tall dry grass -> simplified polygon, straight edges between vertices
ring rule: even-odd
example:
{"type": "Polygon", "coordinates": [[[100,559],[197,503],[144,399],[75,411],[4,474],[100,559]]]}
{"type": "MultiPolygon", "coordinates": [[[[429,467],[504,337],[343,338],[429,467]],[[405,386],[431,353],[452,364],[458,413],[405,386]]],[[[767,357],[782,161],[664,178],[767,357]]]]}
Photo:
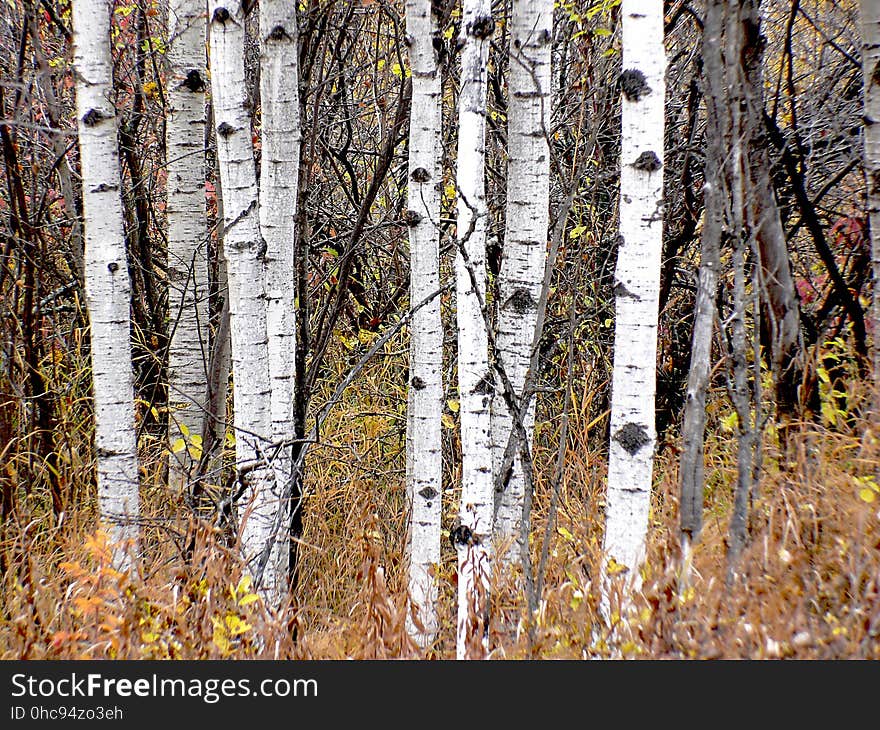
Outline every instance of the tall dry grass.
{"type": "MultiPolygon", "coordinates": [[[[168,494],[161,482],[161,449],[148,446],[143,454],[145,555],[135,575],[114,572],[105,541],[94,525],[93,490],[78,486],[79,504],[60,525],[53,523],[44,499],[22,499],[12,520],[3,526],[0,589],[0,658],[326,659],[425,658],[455,658],[455,551],[446,540],[437,574],[441,598],[441,631],[434,646],[423,652],[405,636],[405,507],[403,469],[404,414],[397,354],[389,350],[333,411],[309,457],[299,583],[286,610],[275,616],[266,611],[237,559],[235,550],[212,525],[192,523],[180,496],[168,494]],[[196,536],[193,554],[184,559],[185,536],[196,536]]],[[[876,480],[880,447],[868,420],[857,415],[868,394],[862,383],[852,382],[847,393],[848,417],[791,425],[786,449],[772,428],[764,434],[764,462],[759,499],[754,506],[750,541],[735,582],[726,584],[726,537],[735,477],[735,438],[725,427],[723,395],[715,394],[706,450],[707,476],[705,526],[687,581],[683,577],[678,541],[676,441],[671,441],[658,457],[643,590],[631,598],[629,611],[612,613],[613,628],[600,615],[598,585],[605,463],[601,447],[603,420],[590,416],[589,387],[575,393],[558,504],[538,616],[529,620],[515,580],[495,580],[489,642],[493,659],[667,658],[672,659],[747,658],[847,659],[880,657],[880,494],[876,480]]],[[[549,513],[552,467],[558,446],[559,417],[544,416],[535,448],[537,472],[532,549],[536,566],[549,513]]],[[[444,525],[453,523],[456,503],[455,428],[445,428],[447,490],[444,496],[444,525]]]]}

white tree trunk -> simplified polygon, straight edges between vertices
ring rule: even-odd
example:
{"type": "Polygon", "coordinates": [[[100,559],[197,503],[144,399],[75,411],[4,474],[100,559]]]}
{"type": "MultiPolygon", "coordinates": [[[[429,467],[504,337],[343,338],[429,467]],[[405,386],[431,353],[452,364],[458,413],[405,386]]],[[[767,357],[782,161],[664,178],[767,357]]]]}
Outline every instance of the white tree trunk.
{"type": "Polygon", "coordinates": [[[260,176],[260,226],[265,245],[268,358],[271,389],[270,403],[272,440],[281,446],[272,454],[275,477],[281,499],[276,507],[280,524],[267,572],[273,575],[271,582],[280,588],[284,586],[289,568],[289,495],[292,477],[292,442],[295,437],[294,418],[295,354],[296,345],[295,314],[295,223],[301,134],[298,83],[296,4],[285,0],[261,0],[260,6],[262,158],[260,176]]]}
{"type": "MultiPolygon", "coordinates": [[[[426,647],[433,641],[437,631],[437,582],[435,573],[440,560],[440,530],[442,489],[441,474],[442,338],[439,296],[414,314],[410,327],[410,365],[408,395],[406,484],[410,513],[409,536],[409,587],[412,609],[408,616],[408,632],[421,646],[426,647]]],[[[412,99],[409,144],[408,209],[406,218],[409,228],[411,278],[410,283],[410,304],[415,306],[439,290],[439,227],[441,171],[441,82],[433,40],[437,29],[430,0],[406,0],[406,23],[412,79],[412,99]]]]}
{"type": "Polygon", "coordinates": [[[198,461],[207,407],[208,319],[208,271],[204,149],[205,143],[206,31],[205,4],[199,0],[171,0],[169,8],[168,85],[169,110],[166,123],[167,174],[169,341],[168,379],[169,393],[169,419],[168,438],[172,453],[169,460],[169,478],[172,489],[185,488],[198,461]]]}
{"type": "MultiPolygon", "coordinates": [[[[863,70],[865,167],[867,183],[867,206],[871,239],[871,249],[874,289],[871,314],[874,335],[873,354],[873,375],[875,388],[880,386],[880,313],[880,5],[874,0],[861,0],[860,11],[862,34],[862,66],[863,70]]],[[[874,409],[880,414],[880,394],[874,409]]]]}
{"type": "MultiPolygon", "coordinates": [[[[503,258],[498,280],[497,339],[498,358],[519,398],[521,394],[529,367],[547,254],[550,156],[548,139],[550,115],[551,61],[553,0],[514,0],[510,25],[510,58],[508,108],[508,157],[506,219],[503,258]]],[[[522,553],[517,544],[521,538],[525,486],[520,453],[517,449],[511,474],[496,511],[494,529],[495,537],[509,546],[501,557],[508,564],[522,553]]],[[[501,383],[492,405],[492,433],[493,471],[498,472],[515,421],[500,393],[501,383]]],[[[534,423],[534,399],[524,419],[525,431],[531,441],[534,423]]]]}
{"type": "Polygon", "coordinates": [[[95,419],[95,442],[100,520],[109,530],[115,565],[121,569],[129,567],[138,554],[138,518],[139,514],[137,449],[134,422],[134,401],[130,337],[130,283],[126,251],[117,142],[117,118],[113,103],[110,34],[111,4],[106,0],[75,0],[72,4],[77,115],[83,191],[85,253],[85,290],[91,330],[91,357],[95,419]]]}
{"type": "Polygon", "coordinates": [[[482,312],[486,291],[485,253],[486,249],[487,211],[484,179],[487,67],[490,39],[494,26],[490,0],[464,0],[460,34],[461,52],[461,82],[459,96],[457,172],[457,234],[459,250],[456,257],[459,411],[461,425],[462,481],[459,523],[453,536],[458,555],[457,659],[471,659],[483,656],[483,617],[486,613],[491,569],[491,548],[494,500],[491,441],[491,408],[493,385],[485,320],[482,312]]]}
{"type": "Polygon", "coordinates": [[[268,364],[264,264],[266,247],[259,230],[257,186],[244,68],[244,14],[239,0],[211,0],[209,7],[211,55],[211,75],[219,170],[223,197],[224,233],[223,247],[227,263],[234,392],[234,418],[237,466],[248,487],[245,502],[241,507],[240,539],[243,556],[253,573],[265,577],[261,588],[270,604],[276,599],[278,587],[274,584],[272,571],[261,566],[264,547],[271,542],[278,501],[273,476],[265,463],[270,433],[270,388],[268,364]]]}
{"type": "Polygon", "coordinates": [[[640,586],[639,567],[644,558],[651,497],[653,457],[656,440],[655,415],[656,355],[659,285],[662,246],[665,61],[662,3],[622,0],[622,26],[623,72],[621,76],[622,112],[619,249],[615,279],[615,339],[604,548],[603,572],[606,577],[619,569],[609,570],[610,560],[628,571],[626,578],[632,587],[640,586]]]}

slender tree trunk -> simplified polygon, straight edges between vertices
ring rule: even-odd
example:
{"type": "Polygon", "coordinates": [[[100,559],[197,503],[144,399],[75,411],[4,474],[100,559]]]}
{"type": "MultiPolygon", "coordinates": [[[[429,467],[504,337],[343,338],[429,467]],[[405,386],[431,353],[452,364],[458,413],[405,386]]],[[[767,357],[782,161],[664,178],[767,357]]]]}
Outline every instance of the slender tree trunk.
{"type": "Polygon", "coordinates": [[[493,389],[486,321],[483,315],[486,291],[486,250],[487,212],[484,175],[487,74],[486,68],[494,23],[489,0],[464,0],[460,33],[461,51],[461,81],[459,97],[457,175],[457,234],[459,250],[456,257],[458,352],[458,375],[462,454],[462,486],[458,525],[452,536],[458,555],[457,659],[482,658],[491,566],[491,545],[494,502],[491,441],[491,406],[493,389]]]}
{"type": "Polygon", "coordinates": [[[655,418],[656,356],[660,274],[662,249],[665,65],[663,4],[624,0],[621,5],[623,69],[621,76],[622,108],[619,251],[615,276],[615,338],[604,549],[608,564],[602,563],[607,577],[627,570],[626,582],[636,590],[641,584],[639,568],[644,559],[651,497],[653,460],[656,441],[655,418]]]}
{"type": "Polygon", "coordinates": [[[290,565],[289,524],[293,441],[295,437],[294,417],[296,328],[295,315],[295,231],[301,131],[298,86],[296,4],[285,0],[260,0],[260,65],[262,140],[260,192],[260,228],[266,244],[266,279],[268,358],[271,388],[270,402],[272,439],[277,445],[272,454],[276,482],[280,500],[278,506],[282,528],[277,533],[267,573],[272,575],[271,581],[281,587],[285,586],[290,565]]]}
{"type": "Polygon", "coordinates": [[[741,58],[743,66],[743,90],[747,107],[745,126],[747,133],[748,230],[754,236],[760,261],[761,297],[766,304],[764,330],[769,338],[771,366],[776,386],[777,413],[786,422],[795,415],[797,404],[797,389],[804,371],[799,359],[799,308],[785,235],[771,177],[770,143],[764,122],[763,52],[766,40],[761,34],[761,19],[760,0],[745,0],[742,5],[743,51],[741,58]]]}
{"type": "Polygon", "coordinates": [[[167,181],[169,348],[168,372],[169,402],[168,437],[171,450],[169,469],[170,486],[175,490],[187,488],[201,455],[208,394],[207,380],[208,346],[208,268],[207,255],[208,241],[205,184],[204,146],[205,142],[206,34],[205,4],[197,0],[172,0],[169,7],[168,86],[169,110],[166,123],[167,181]]]}
{"type": "MultiPolygon", "coordinates": [[[[413,314],[411,326],[407,432],[407,497],[411,506],[408,543],[410,548],[409,586],[412,608],[408,616],[408,631],[423,648],[432,643],[437,631],[437,586],[435,573],[440,560],[441,479],[442,335],[439,297],[413,314]]],[[[406,218],[409,228],[411,278],[410,283],[410,302],[414,306],[439,289],[439,227],[441,168],[441,81],[434,41],[438,34],[430,0],[406,0],[406,22],[412,78],[412,98],[409,145],[408,207],[406,218]]]]}
{"type": "Polygon", "coordinates": [[[737,446],[737,479],[734,489],[734,502],[729,526],[727,560],[727,581],[732,580],[748,540],[748,517],[755,476],[754,461],[759,435],[753,425],[751,390],[749,384],[747,313],[747,261],[749,242],[753,240],[748,229],[747,209],[751,193],[748,148],[750,137],[750,125],[744,66],[741,62],[749,39],[745,37],[747,14],[742,2],[729,0],[725,28],[724,48],[727,61],[727,82],[731,120],[731,131],[726,156],[729,161],[727,180],[730,210],[728,224],[732,243],[733,293],[732,310],[726,325],[730,349],[728,358],[732,377],[729,388],[738,423],[737,446]]]}
{"type": "Polygon", "coordinates": [[[875,412],[880,414],[880,330],[880,5],[874,0],[860,0],[862,38],[862,66],[863,70],[865,167],[867,182],[867,209],[871,241],[872,266],[874,286],[871,313],[874,341],[872,357],[874,386],[876,390],[875,412]]]}
{"type": "Polygon", "coordinates": [[[725,97],[724,62],[721,46],[724,11],[723,2],[708,2],[705,16],[702,47],[704,88],[707,111],[704,175],[704,218],[701,239],[701,255],[692,339],[691,355],[683,417],[682,432],[683,447],[679,471],[680,499],[680,528],[683,554],[687,554],[690,545],[699,541],[703,518],[705,406],[711,368],[712,337],[715,319],[715,301],[720,271],[720,251],[724,212],[724,192],[723,170],[725,155],[724,140],[729,139],[729,121],[725,97]]]}
{"type": "Polygon", "coordinates": [[[264,277],[266,247],[259,230],[256,171],[251,138],[251,125],[244,71],[244,14],[240,0],[211,0],[209,7],[212,93],[220,178],[223,192],[224,251],[227,264],[234,391],[234,419],[237,467],[246,498],[240,513],[240,538],[242,554],[269,603],[273,605],[278,595],[272,572],[266,573],[262,562],[264,546],[271,542],[278,503],[273,476],[266,464],[268,439],[270,432],[270,388],[267,348],[266,305],[264,277]]]}
{"type": "Polygon", "coordinates": [[[95,447],[97,458],[98,498],[101,523],[108,525],[115,564],[121,568],[129,567],[138,554],[138,522],[139,513],[137,448],[134,424],[134,403],[130,335],[130,285],[126,253],[117,140],[118,121],[112,102],[112,64],[110,48],[111,4],[105,0],[74,0],[72,7],[77,116],[83,188],[86,299],[91,329],[91,357],[95,419],[95,447]]]}
{"type": "MultiPolygon", "coordinates": [[[[508,109],[508,149],[507,194],[504,251],[497,284],[497,356],[518,398],[526,397],[530,404],[522,423],[530,442],[533,433],[535,412],[531,393],[522,393],[529,368],[547,255],[550,157],[548,135],[550,115],[551,59],[553,4],[552,0],[513,0],[510,24],[510,57],[508,109]]],[[[501,493],[496,495],[494,531],[496,540],[507,548],[498,557],[504,565],[511,565],[527,548],[528,521],[523,509],[527,497],[521,450],[517,449],[512,468],[501,493]]],[[[502,398],[496,397],[491,404],[493,472],[499,474],[514,423],[515,414],[502,398]]]]}

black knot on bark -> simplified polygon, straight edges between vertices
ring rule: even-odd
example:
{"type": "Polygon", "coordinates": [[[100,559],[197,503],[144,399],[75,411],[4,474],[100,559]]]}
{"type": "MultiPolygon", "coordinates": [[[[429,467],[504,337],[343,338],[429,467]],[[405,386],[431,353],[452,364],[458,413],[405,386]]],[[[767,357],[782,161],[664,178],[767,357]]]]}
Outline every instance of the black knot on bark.
{"type": "Polygon", "coordinates": [[[487,38],[493,34],[495,27],[495,23],[492,16],[479,16],[466,25],[466,34],[477,39],[483,39],[487,38]]]}
{"type": "Polygon", "coordinates": [[[217,131],[219,135],[225,139],[229,137],[234,131],[234,128],[229,124],[223,121],[218,127],[217,131]]]}
{"type": "Polygon", "coordinates": [[[223,7],[218,7],[214,12],[212,19],[217,22],[223,24],[230,19],[230,14],[227,8],[223,7]]]}
{"type": "Polygon", "coordinates": [[[430,500],[437,496],[438,492],[434,489],[429,486],[422,489],[418,492],[419,496],[426,500],[430,500]]]}
{"type": "Polygon", "coordinates": [[[114,274],[117,270],[118,272],[119,267],[118,263],[114,262],[110,262],[107,267],[110,272],[114,274]]]}
{"type": "Polygon", "coordinates": [[[451,530],[449,535],[450,541],[454,547],[461,546],[466,546],[479,544],[479,540],[468,526],[460,524],[451,530]]]}
{"type": "Polygon", "coordinates": [[[880,60],[874,67],[873,71],[871,75],[871,79],[873,84],[880,85],[880,60]]]}
{"type": "Polygon", "coordinates": [[[414,376],[411,380],[412,387],[416,390],[421,390],[425,388],[426,384],[424,380],[418,376],[414,376]]]}
{"type": "Polygon", "coordinates": [[[626,423],[613,437],[631,456],[638,452],[641,448],[650,442],[650,438],[644,426],[633,423],[626,423]]]}
{"type": "Polygon", "coordinates": [[[422,183],[428,182],[431,178],[430,172],[424,168],[420,167],[412,171],[411,177],[415,182],[422,183]]]}
{"type": "Polygon", "coordinates": [[[281,25],[277,25],[268,33],[268,39],[270,40],[279,41],[285,39],[290,40],[290,37],[285,28],[281,25]]]}
{"type": "Polygon", "coordinates": [[[613,290],[615,296],[620,297],[626,297],[631,298],[638,301],[640,297],[628,289],[623,282],[617,282],[613,290]]]}
{"type": "Polygon", "coordinates": [[[510,305],[516,313],[522,314],[526,312],[537,303],[526,288],[519,288],[509,297],[506,303],[510,305]]]}
{"type": "Polygon", "coordinates": [[[538,37],[539,42],[541,45],[545,45],[551,41],[552,37],[550,30],[544,28],[540,33],[538,37]]]}
{"type": "Polygon", "coordinates": [[[634,168],[648,172],[653,172],[660,169],[662,167],[662,163],[654,151],[645,151],[639,155],[639,157],[631,164],[634,168]]]}
{"type": "Polygon", "coordinates": [[[414,210],[408,209],[404,215],[404,220],[408,227],[412,227],[416,226],[421,222],[423,218],[421,214],[414,210]]]}
{"type": "Polygon", "coordinates": [[[88,127],[92,127],[99,123],[102,120],[106,118],[102,112],[96,109],[90,109],[83,115],[82,120],[83,124],[88,127]]]}
{"type": "Polygon", "coordinates": [[[640,70],[634,69],[629,69],[622,72],[619,79],[621,90],[627,100],[636,102],[651,92],[651,90],[646,81],[646,77],[640,70]]]}
{"type": "Polygon", "coordinates": [[[185,88],[192,92],[197,92],[205,90],[205,84],[198,70],[192,69],[188,73],[181,85],[185,88]]]}

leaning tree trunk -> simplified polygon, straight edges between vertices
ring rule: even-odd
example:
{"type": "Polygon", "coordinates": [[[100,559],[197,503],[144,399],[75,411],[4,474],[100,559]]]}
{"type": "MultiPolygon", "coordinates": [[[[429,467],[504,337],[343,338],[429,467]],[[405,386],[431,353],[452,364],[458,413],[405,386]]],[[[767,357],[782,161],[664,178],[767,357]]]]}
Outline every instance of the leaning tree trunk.
{"type": "Polygon", "coordinates": [[[126,251],[117,140],[117,116],[112,101],[112,63],[110,45],[111,4],[106,0],[74,0],[72,7],[77,112],[83,197],[85,254],[85,290],[91,330],[91,358],[95,420],[95,449],[97,457],[98,501],[101,522],[108,525],[114,564],[121,569],[129,567],[138,554],[138,519],[139,513],[137,449],[134,421],[134,399],[130,337],[130,284],[126,251]]]}
{"type": "Polygon", "coordinates": [[[874,335],[873,356],[873,383],[877,392],[875,396],[875,413],[880,414],[880,327],[880,5],[874,0],[861,0],[862,55],[864,107],[864,150],[867,185],[867,208],[871,241],[871,251],[874,287],[871,314],[874,335]]]}
{"type": "Polygon", "coordinates": [[[720,271],[720,251],[726,190],[723,177],[725,153],[724,141],[729,139],[729,123],[725,93],[723,57],[721,47],[724,0],[709,2],[705,15],[702,50],[704,87],[707,111],[704,174],[704,219],[701,237],[701,257],[693,329],[691,354],[682,425],[682,450],[679,469],[681,546],[683,556],[689,556],[691,545],[699,541],[703,520],[705,406],[711,368],[712,341],[715,318],[715,301],[720,271]]]}
{"type": "Polygon", "coordinates": [[[490,41],[494,28],[490,0],[464,0],[460,33],[461,51],[461,83],[459,97],[457,172],[457,236],[459,249],[456,258],[459,412],[461,426],[462,482],[458,524],[452,535],[458,555],[457,659],[480,658],[485,653],[483,641],[488,600],[494,503],[491,440],[492,375],[490,370],[488,337],[484,312],[486,288],[486,251],[487,211],[484,182],[487,64],[490,41]]]}
{"type": "Polygon", "coordinates": [[[656,441],[655,420],[656,357],[660,273],[662,249],[665,64],[663,13],[662,3],[646,3],[635,0],[624,0],[621,6],[623,69],[620,79],[622,93],[619,249],[615,277],[615,340],[612,388],[608,478],[606,502],[603,573],[607,578],[627,570],[626,581],[633,590],[640,586],[639,568],[644,558],[651,498],[653,459],[656,441]]]}
{"type": "MultiPolygon", "coordinates": [[[[439,298],[435,297],[413,314],[411,323],[406,452],[406,479],[410,516],[408,541],[409,549],[409,588],[412,606],[408,616],[408,632],[424,648],[432,643],[438,629],[436,571],[440,561],[441,478],[442,336],[439,298]]],[[[406,218],[409,228],[411,279],[410,284],[410,302],[413,307],[439,290],[439,231],[441,163],[441,81],[434,41],[439,36],[430,0],[406,0],[406,21],[412,82],[412,99],[409,144],[408,208],[406,218]]]]}
{"type": "Polygon", "coordinates": [[[208,362],[208,240],[205,186],[205,149],[206,24],[204,3],[197,0],[171,0],[169,8],[169,44],[167,54],[169,64],[168,93],[169,109],[166,122],[167,171],[168,273],[169,340],[168,371],[169,402],[168,437],[170,447],[169,480],[172,490],[184,489],[190,482],[201,455],[203,434],[208,404],[207,372],[208,362]]]}
{"type": "Polygon", "coordinates": [[[237,469],[247,500],[241,509],[240,539],[242,553],[257,584],[271,605],[277,600],[284,579],[273,571],[274,563],[264,555],[264,547],[274,543],[275,520],[279,502],[271,472],[267,467],[270,426],[270,389],[268,363],[264,271],[266,245],[260,234],[258,215],[257,182],[251,137],[251,126],[244,68],[244,14],[240,0],[211,0],[210,7],[211,81],[217,144],[218,167],[223,194],[224,250],[227,266],[234,391],[234,418],[237,469]]]}
{"type": "MultiPolygon", "coordinates": [[[[530,442],[534,424],[534,404],[531,393],[522,394],[529,368],[546,263],[549,213],[549,179],[550,163],[549,140],[553,0],[513,0],[510,24],[510,65],[508,89],[508,156],[505,237],[503,256],[497,284],[497,358],[515,392],[516,399],[529,398],[530,405],[523,419],[525,433],[530,442]]],[[[496,540],[507,547],[499,557],[502,564],[509,565],[527,550],[528,516],[524,514],[526,483],[520,449],[516,449],[516,455],[500,495],[496,495],[494,531],[496,540]]],[[[492,403],[492,433],[493,473],[499,475],[517,415],[503,397],[495,397],[492,403]]]]}
{"type": "Polygon", "coordinates": [[[260,187],[260,226],[266,245],[266,279],[268,358],[271,388],[270,402],[271,436],[277,450],[272,453],[276,484],[279,491],[277,523],[271,556],[272,572],[280,586],[289,569],[290,543],[289,531],[293,441],[295,437],[294,402],[296,332],[295,311],[295,221],[299,167],[300,125],[298,82],[296,4],[283,0],[261,0],[260,7],[262,153],[260,187]]]}

